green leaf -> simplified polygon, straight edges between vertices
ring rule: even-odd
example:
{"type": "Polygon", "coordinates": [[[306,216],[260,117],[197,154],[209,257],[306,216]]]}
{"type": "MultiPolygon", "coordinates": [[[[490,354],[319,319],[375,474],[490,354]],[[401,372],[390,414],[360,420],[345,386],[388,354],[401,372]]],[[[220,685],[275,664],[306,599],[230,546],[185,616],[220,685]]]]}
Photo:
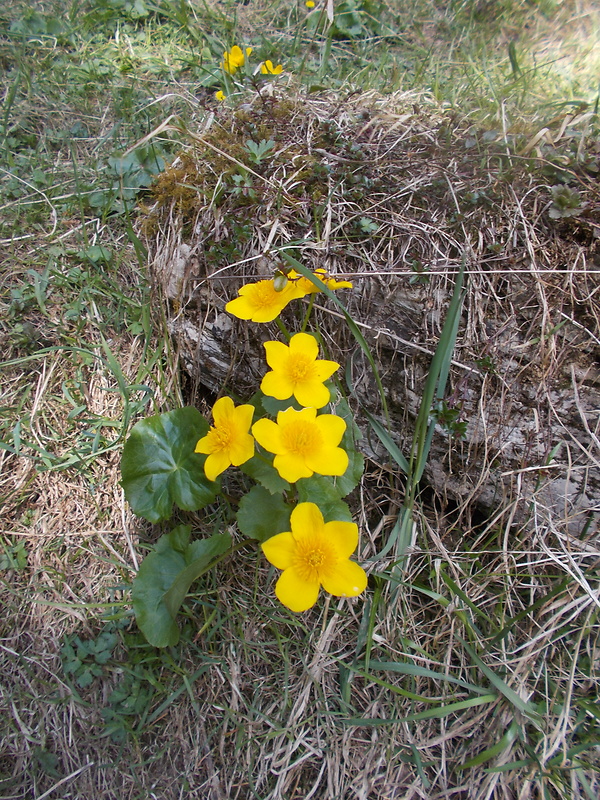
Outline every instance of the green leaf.
{"type": "Polygon", "coordinates": [[[241,500],[236,517],[240,531],[247,537],[256,539],[262,542],[281,532],[290,531],[290,519],[291,509],[285,502],[281,494],[272,494],[265,488],[261,486],[255,486],[241,500]]]}
{"type": "Polygon", "coordinates": [[[507,700],[533,723],[537,726],[540,726],[542,722],[542,717],[532,705],[518,695],[511,687],[480,659],[476,652],[468,643],[458,636],[456,637],[460,644],[465,648],[472,660],[488,679],[495,688],[504,695],[507,700]]]}
{"type": "Polygon", "coordinates": [[[379,421],[365,409],[364,412],[368,419],[372,428],[390,455],[407,476],[410,470],[409,463],[389,433],[379,421]]]}
{"type": "Polygon", "coordinates": [[[132,602],[138,626],[150,644],[157,647],[173,646],[179,641],[179,629],[175,620],[180,607],[193,581],[209,569],[212,561],[231,546],[230,534],[217,534],[207,539],[190,542],[191,526],[179,526],[168,534],[163,535],[156,544],[155,550],[144,559],[134,580],[132,588],[132,602]]]}
{"type": "Polygon", "coordinates": [[[279,411],[285,410],[289,408],[293,408],[300,411],[302,407],[294,397],[283,400],[279,400],[270,396],[262,395],[260,399],[260,403],[265,412],[271,416],[276,417],[279,411]]]}
{"type": "Polygon", "coordinates": [[[279,494],[290,489],[290,484],[282,478],[274,467],[260,456],[256,455],[242,465],[239,469],[260,484],[272,494],[279,494]]]}
{"type": "Polygon", "coordinates": [[[347,504],[343,502],[341,493],[333,479],[325,476],[314,475],[310,478],[299,479],[296,484],[299,502],[311,502],[316,504],[322,512],[325,522],[334,521],[352,521],[352,516],[347,504]]]}
{"type": "Polygon", "coordinates": [[[355,442],[362,438],[362,433],[355,421],[354,415],[352,412],[346,399],[342,397],[335,402],[332,412],[343,418],[347,424],[347,428],[342,441],[342,446],[349,446],[355,448],[355,442]]]}
{"type": "Polygon", "coordinates": [[[467,761],[461,765],[457,765],[456,770],[462,770],[472,768],[480,765],[503,753],[514,741],[517,737],[519,730],[517,723],[513,720],[503,737],[493,745],[467,761]]]}
{"type": "Polygon", "coordinates": [[[183,510],[194,511],[203,508],[214,500],[217,486],[206,478],[204,471],[205,456],[194,452],[197,441],[207,433],[209,426],[198,410],[192,407],[186,407],[141,420],[133,428],[124,446],[121,467],[123,488],[134,513],[154,523],[170,517],[174,503],[183,510]]]}
{"type": "Polygon", "coordinates": [[[185,558],[188,565],[178,576],[172,587],[165,593],[164,602],[171,615],[174,619],[187,594],[192,583],[205,572],[213,560],[224,553],[231,545],[231,536],[228,532],[223,534],[216,534],[208,538],[194,541],[186,548],[185,558]]]}
{"type": "Polygon", "coordinates": [[[344,497],[350,493],[359,483],[364,470],[364,459],[361,453],[354,449],[346,448],[349,460],[349,464],[347,469],[343,475],[333,478],[333,482],[340,497],[344,497]]]}
{"type": "Polygon", "coordinates": [[[347,718],[343,720],[344,724],[355,726],[378,727],[391,724],[435,718],[441,719],[464,710],[480,705],[493,703],[497,701],[497,694],[488,694],[482,696],[476,697],[426,710],[422,712],[414,713],[409,714],[401,718],[347,718]]]}
{"type": "Polygon", "coordinates": [[[397,673],[415,676],[447,682],[455,684],[477,694],[489,694],[489,690],[455,677],[449,674],[435,671],[413,663],[405,662],[390,662],[370,661],[370,670],[392,671],[397,673]]]}

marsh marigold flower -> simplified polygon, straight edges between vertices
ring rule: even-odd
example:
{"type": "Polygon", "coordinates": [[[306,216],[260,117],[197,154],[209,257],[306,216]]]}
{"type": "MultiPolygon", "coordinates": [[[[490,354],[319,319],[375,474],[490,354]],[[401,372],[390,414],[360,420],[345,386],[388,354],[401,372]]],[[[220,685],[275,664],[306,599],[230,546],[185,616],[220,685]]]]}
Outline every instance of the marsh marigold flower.
{"type": "Polygon", "coordinates": [[[304,293],[300,287],[296,286],[294,282],[289,281],[281,291],[277,291],[273,280],[260,280],[256,283],[246,284],[239,289],[239,297],[227,303],[224,310],[241,319],[255,322],[264,323],[274,320],[291,300],[303,297],[304,293]]]}
{"type": "Polygon", "coordinates": [[[252,49],[251,47],[247,47],[244,53],[238,45],[234,45],[231,49],[223,54],[223,59],[222,68],[229,74],[233,75],[245,62],[245,57],[250,56],[252,49]]]}
{"type": "MultiPolygon", "coordinates": [[[[319,268],[314,271],[314,275],[324,283],[328,289],[333,290],[344,288],[352,288],[353,284],[349,281],[343,280],[338,280],[328,275],[327,271],[323,268],[319,268]]],[[[294,281],[299,288],[303,291],[304,295],[318,293],[320,290],[314,283],[307,278],[298,274],[295,270],[290,270],[287,277],[294,281]]]]}
{"type": "Polygon", "coordinates": [[[231,397],[222,397],[214,404],[213,413],[214,426],[210,428],[208,434],[199,440],[194,452],[208,455],[204,467],[207,478],[213,481],[231,465],[239,466],[254,456],[254,439],[249,432],[255,407],[248,405],[242,405],[235,407],[231,397]]]}
{"type": "Polygon", "coordinates": [[[281,477],[290,482],[310,477],[315,473],[330,476],[341,476],[346,471],[349,461],[346,451],[338,446],[346,429],[346,422],[340,417],[329,414],[317,415],[317,408],[305,408],[299,411],[291,407],[278,413],[276,423],[268,419],[261,419],[254,424],[252,432],[258,443],[268,451],[275,454],[273,465],[281,477]]]}
{"type": "Polygon", "coordinates": [[[282,73],[283,69],[281,64],[274,66],[271,60],[267,60],[261,64],[261,74],[271,74],[276,75],[282,73]]]}
{"type": "Polygon", "coordinates": [[[224,101],[226,98],[226,96],[222,90],[219,90],[215,92],[215,99],[219,101],[224,101]]]}
{"type": "Polygon", "coordinates": [[[358,545],[358,526],[352,522],[332,521],[325,523],[320,509],[312,502],[299,503],[291,514],[291,531],[278,534],[263,542],[261,546],[268,561],[283,572],[277,581],[275,593],[279,601],[294,612],[302,612],[312,607],[317,600],[320,587],[334,596],[355,597],[365,590],[367,583],[366,572],[349,558],[358,545]]]}
{"type": "Polygon", "coordinates": [[[264,376],[260,387],[264,394],[283,401],[294,396],[301,406],[321,408],[330,401],[330,390],[323,384],[339,368],[339,364],[333,361],[318,359],[318,344],[314,336],[306,333],[297,333],[290,339],[289,346],[277,341],[264,342],[267,362],[272,371],[264,376]]]}
{"type": "Polygon", "coordinates": [[[312,9],[315,7],[315,3],[314,0],[306,0],[305,5],[307,8],[312,9]]]}

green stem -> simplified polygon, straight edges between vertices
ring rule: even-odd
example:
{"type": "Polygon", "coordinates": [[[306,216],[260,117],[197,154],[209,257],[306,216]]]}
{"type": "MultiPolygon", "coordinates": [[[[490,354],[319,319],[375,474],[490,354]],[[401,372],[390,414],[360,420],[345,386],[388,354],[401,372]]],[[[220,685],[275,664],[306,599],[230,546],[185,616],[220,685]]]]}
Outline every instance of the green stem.
{"type": "Polygon", "coordinates": [[[315,300],[315,292],[311,293],[306,313],[303,320],[301,327],[301,332],[305,332],[309,320],[311,315],[315,300]]]}
{"type": "Polygon", "coordinates": [[[279,315],[278,317],[275,318],[275,321],[280,330],[288,341],[291,339],[291,335],[287,328],[281,319],[279,315]]]}

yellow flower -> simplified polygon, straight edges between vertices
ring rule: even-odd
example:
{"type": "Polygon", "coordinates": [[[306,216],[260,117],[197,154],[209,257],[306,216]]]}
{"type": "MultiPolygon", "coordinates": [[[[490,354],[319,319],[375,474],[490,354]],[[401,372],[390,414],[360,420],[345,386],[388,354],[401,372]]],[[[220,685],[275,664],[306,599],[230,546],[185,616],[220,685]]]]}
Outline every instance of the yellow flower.
{"type": "Polygon", "coordinates": [[[349,460],[346,451],[338,446],[346,429],[346,422],[340,417],[329,414],[317,415],[317,408],[305,408],[299,411],[291,407],[278,413],[276,423],[268,419],[261,419],[254,424],[252,432],[258,443],[268,451],[275,454],[273,465],[281,477],[290,482],[310,477],[315,473],[331,476],[342,476],[348,467],[349,460]]]}
{"type": "Polygon", "coordinates": [[[317,600],[320,586],[334,596],[355,597],[364,591],[367,585],[367,577],[365,571],[349,558],[358,545],[358,526],[352,522],[332,521],[325,523],[321,511],[313,502],[299,503],[291,515],[291,531],[277,534],[260,545],[268,561],[283,572],[276,583],[275,593],[280,602],[295,612],[302,612],[312,607],[317,600]]]}
{"type": "MultiPolygon", "coordinates": [[[[319,268],[314,271],[315,276],[321,280],[330,290],[334,290],[342,288],[352,288],[353,284],[348,281],[340,281],[328,275],[325,269],[319,268]]],[[[307,278],[298,274],[295,270],[290,270],[288,273],[288,279],[295,281],[297,285],[301,288],[305,295],[308,294],[318,293],[320,290],[314,283],[307,278]]]]}
{"type": "Polygon", "coordinates": [[[271,60],[267,60],[261,64],[261,74],[271,74],[275,75],[279,74],[284,70],[281,64],[274,66],[271,60]]]}
{"type": "Polygon", "coordinates": [[[226,304],[225,310],[240,319],[263,323],[274,320],[290,301],[304,296],[304,292],[292,282],[288,282],[281,291],[277,291],[273,279],[269,280],[262,280],[256,283],[246,284],[239,289],[239,296],[226,304]]]}
{"type": "Polygon", "coordinates": [[[326,360],[317,360],[318,352],[318,344],[314,336],[306,333],[298,333],[291,338],[289,346],[277,341],[264,342],[267,363],[272,369],[262,378],[261,389],[265,394],[280,400],[288,399],[293,395],[302,406],[321,408],[330,401],[330,391],[323,383],[340,367],[337,362],[326,360]]]}
{"type": "Polygon", "coordinates": [[[211,427],[207,435],[200,439],[196,445],[195,452],[208,455],[204,467],[207,478],[213,482],[225,470],[231,465],[239,466],[254,456],[254,440],[249,431],[254,411],[254,407],[250,405],[242,405],[235,407],[231,397],[221,397],[215,404],[213,408],[214,427],[211,427]]]}
{"type": "Polygon", "coordinates": [[[311,9],[315,7],[315,4],[314,0],[306,0],[305,5],[307,8],[311,9]]]}
{"type": "Polygon", "coordinates": [[[226,96],[222,90],[218,90],[215,94],[215,99],[219,101],[224,101],[226,98],[226,96]]]}
{"type": "Polygon", "coordinates": [[[250,56],[252,49],[251,47],[247,47],[244,53],[239,46],[235,45],[223,54],[223,61],[222,68],[229,74],[234,74],[237,70],[239,68],[245,64],[245,57],[250,56]]]}

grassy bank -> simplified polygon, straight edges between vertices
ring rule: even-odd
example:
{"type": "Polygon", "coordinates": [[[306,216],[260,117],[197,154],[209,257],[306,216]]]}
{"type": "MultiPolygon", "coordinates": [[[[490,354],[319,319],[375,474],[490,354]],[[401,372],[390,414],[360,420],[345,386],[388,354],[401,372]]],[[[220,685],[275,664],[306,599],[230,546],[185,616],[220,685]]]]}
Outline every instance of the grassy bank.
{"type": "MultiPolygon", "coordinates": [[[[242,552],[235,571],[226,561],[197,586],[183,614],[181,643],[160,650],[147,645],[132,617],[128,587],[148,547],[164,530],[133,518],[119,485],[121,446],[136,419],[186,403],[190,388],[169,333],[164,311],[150,285],[137,205],[149,204],[151,184],[209,118],[247,103],[254,89],[228,90],[219,67],[224,51],[236,43],[254,47],[253,57],[284,66],[274,85],[282,97],[334,98],[339,109],[361,94],[395,99],[394,114],[430,115],[463,133],[461,157],[488,137],[512,156],[536,156],[589,178],[598,168],[598,94],[600,17],[593,3],[544,1],[335,3],[334,25],[327,24],[326,6],[288,3],[101,0],[66,3],[7,0],[0,11],[0,69],[3,105],[0,115],[0,336],[2,344],[0,581],[3,607],[0,640],[0,796],[8,798],[303,798],[595,798],[598,794],[598,550],[590,521],[574,559],[569,541],[562,551],[534,526],[513,524],[508,499],[488,518],[463,516],[458,531],[428,496],[422,498],[421,537],[400,597],[390,598],[386,572],[374,571],[365,602],[324,601],[307,615],[292,615],[257,589],[269,573],[253,552],[242,552]]],[[[389,470],[370,462],[354,511],[357,519],[389,525],[389,470]]],[[[566,220],[581,202],[571,195],[553,201],[566,220]]],[[[598,459],[593,421],[589,422],[589,460],[598,459]]],[[[593,306],[598,276],[588,286],[593,306]]]]}

